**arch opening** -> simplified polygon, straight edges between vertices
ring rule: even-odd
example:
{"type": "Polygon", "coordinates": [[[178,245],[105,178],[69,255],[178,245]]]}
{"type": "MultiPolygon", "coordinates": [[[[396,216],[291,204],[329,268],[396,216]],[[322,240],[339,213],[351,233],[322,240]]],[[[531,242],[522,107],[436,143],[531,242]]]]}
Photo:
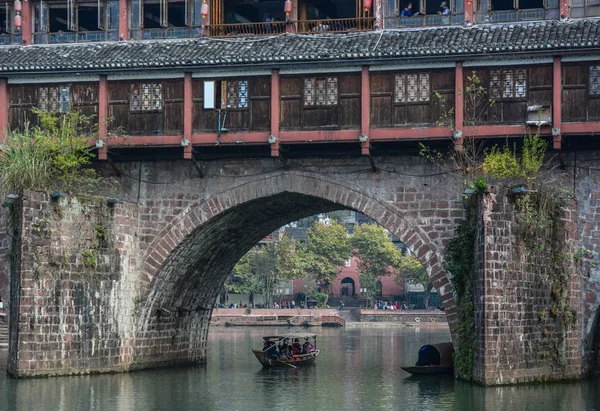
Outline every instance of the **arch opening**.
{"type": "MultiPolygon", "coordinates": [[[[176,361],[187,362],[205,359],[211,308],[235,264],[259,241],[283,225],[316,214],[348,209],[363,213],[401,239],[424,266],[442,300],[454,338],[452,317],[455,306],[436,245],[428,239],[419,225],[404,213],[375,198],[345,187],[332,187],[332,184],[317,180],[306,194],[294,181],[278,185],[287,188],[273,192],[265,192],[264,181],[252,189],[244,188],[244,193],[252,193],[251,198],[236,194],[235,189],[192,206],[163,231],[163,235],[152,244],[159,249],[150,248],[146,259],[151,262],[147,271],[146,299],[138,323],[136,341],[149,349],[136,351],[137,362],[176,361]],[[175,346],[175,350],[168,348],[170,359],[161,358],[161,347],[155,347],[154,336],[161,333],[170,336],[168,343],[175,346]],[[156,356],[157,358],[140,358],[140,356],[156,356]]],[[[351,293],[357,293],[354,286],[351,293]]]]}

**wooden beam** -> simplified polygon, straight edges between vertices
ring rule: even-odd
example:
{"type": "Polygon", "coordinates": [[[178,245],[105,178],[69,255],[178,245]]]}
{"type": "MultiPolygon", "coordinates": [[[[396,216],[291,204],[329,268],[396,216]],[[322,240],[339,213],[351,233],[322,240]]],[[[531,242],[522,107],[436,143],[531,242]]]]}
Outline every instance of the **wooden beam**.
{"type": "Polygon", "coordinates": [[[33,44],[32,31],[32,25],[33,19],[32,14],[31,1],[22,1],[22,26],[21,30],[22,40],[22,45],[29,45],[33,44]]]}
{"type": "Polygon", "coordinates": [[[107,151],[106,140],[108,128],[108,114],[109,110],[108,93],[108,83],[106,75],[100,75],[99,80],[98,114],[98,139],[102,141],[104,145],[98,149],[98,160],[107,160],[107,151]]]}
{"type": "Polygon", "coordinates": [[[0,78],[0,143],[4,142],[8,128],[8,115],[9,107],[7,78],[0,78]]]}
{"type": "Polygon", "coordinates": [[[553,135],[553,146],[555,150],[561,150],[562,140],[562,129],[561,131],[562,123],[562,83],[561,79],[562,73],[561,61],[560,57],[554,57],[553,64],[553,101],[552,108],[553,106],[552,125],[554,129],[561,132],[557,135],[553,135]]]}
{"type": "Polygon", "coordinates": [[[271,156],[276,157],[280,157],[280,144],[279,140],[280,128],[280,84],[279,71],[273,68],[271,76],[271,136],[275,137],[276,141],[271,144],[271,156]]]}
{"type": "Polygon", "coordinates": [[[183,113],[183,139],[188,140],[188,145],[184,147],[184,159],[193,160],[192,153],[192,136],[193,114],[193,82],[191,73],[184,73],[184,90],[183,113]]]}
{"type": "Polygon", "coordinates": [[[455,70],[455,102],[454,106],[455,116],[455,121],[454,128],[455,132],[460,133],[460,137],[457,138],[453,136],[455,143],[456,150],[462,151],[464,139],[464,101],[464,85],[463,66],[461,62],[457,62],[455,70]]]}
{"type": "Polygon", "coordinates": [[[128,2],[128,0],[119,0],[119,40],[129,40],[130,35],[129,30],[128,2]]]}
{"type": "Polygon", "coordinates": [[[363,66],[361,76],[361,134],[368,139],[361,142],[361,154],[369,156],[370,154],[369,138],[370,134],[371,100],[370,85],[369,66],[363,66]]]}

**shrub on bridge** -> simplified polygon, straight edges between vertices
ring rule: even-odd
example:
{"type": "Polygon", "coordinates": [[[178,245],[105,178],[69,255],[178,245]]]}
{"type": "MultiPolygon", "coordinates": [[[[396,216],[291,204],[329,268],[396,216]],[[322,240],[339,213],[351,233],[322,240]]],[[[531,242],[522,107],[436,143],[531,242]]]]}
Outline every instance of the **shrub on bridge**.
{"type": "Polygon", "coordinates": [[[89,146],[89,136],[94,135],[94,126],[93,117],[84,115],[76,111],[63,114],[48,113],[33,109],[40,119],[39,126],[26,126],[24,130],[12,130],[7,132],[0,158],[0,189],[5,193],[21,193],[26,190],[36,190],[87,191],[99,182],[99,176],[90,166],[94,157],[89,146]]]}

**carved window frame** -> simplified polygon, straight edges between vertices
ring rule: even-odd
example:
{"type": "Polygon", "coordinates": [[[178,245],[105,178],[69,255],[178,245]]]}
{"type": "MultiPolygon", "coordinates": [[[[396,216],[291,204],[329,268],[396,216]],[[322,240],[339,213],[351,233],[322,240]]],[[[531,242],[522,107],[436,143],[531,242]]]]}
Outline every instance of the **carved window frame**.
{"type": "Polygon", "coordinates": [[[223,80],[221,83],[221,105],[222,109],[236,109],[245,110],[249,109],[249,104],[250,100],[249,95],[249,80],[223,80]]]}
{"type": "Polygon", "coordinates": [[[334,107],[338,106],[339,100],[339,86],[337,77],[314,77],[312,78],[304,78],[303,95],[303,108],[313,108],[334,107]]]}
{"type": "Polygon", "coordinates": [[[600,98],[600,65],[589,65],[588,84],[588,94],[590,98],[600,98]]]}
{"type": "Polygon", "coordinates": [[[163,84],[159,82],[144,82],[142,83],[138,83],[130,84],[129,101],[129,113],[135,113],[162,112],[164,108],[164,93],[163,84]]]}
{"type": "Polygon", "coordinates": [[[509,69],[496,69],[490,70],[489,84],[488,89],[489,98],[495,101],[523,100],[527,100],[528,94],[528,87],[529,83],[528,78],[528,72],[527,68],[511,68],[509,69]]]}
{"type": "Polygon", "coordinates": [[[394,78],[394,105],[420,104],[429,103],[431,100],[431,78],[430,73],[416,72],[418,73],[408,73],[396,74],[394,78]]]}
{"type": "Polygon", "coordinates": [[[71,106],[71,87],[67,85],[58,86],[40,87],[38,90],[38,103],[37,107],[42,111],[52,113],[65,113],[70,112],[71,106]]]}

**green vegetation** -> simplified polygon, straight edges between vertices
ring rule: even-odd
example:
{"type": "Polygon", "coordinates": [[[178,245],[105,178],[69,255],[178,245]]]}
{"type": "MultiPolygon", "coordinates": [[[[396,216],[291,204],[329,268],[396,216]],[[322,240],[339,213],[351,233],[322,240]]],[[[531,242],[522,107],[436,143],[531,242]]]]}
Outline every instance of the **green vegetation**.
{"type": "Polygon", "coordinates": [[[367,289],[367,294],[371,296],[380,294],[381,290],[381,285],[380,278],[393,273],[389,267],[397,267],[402,257],[402,253],[392,242],[389,235],[384,228],[376,224],[365,224],[355,227],[354,234],[351,240],[351,244],[354,249],[354,255],[359,258],[358,269],[360,273],[360,283],[362,287],[367,289]]]}
{"type": "Polygon", "coordinates": [[[458,312],[457,344],[454,359],[454,364],[458,378],[469,381],[472,379],[472,370],[475,357],[476,340],[472,276],[475,268],[475,225],[473,220],[475,208],[475,201],[471,200],[466,207],[467,213],[467,219],[458,226],[455,237],[450,240],[446,249],[447,269],[451,276],[451,282],[455,296],[458,312]]]}
{"type": "Polygon", "coordinates": [[[313,278],[324,293],[328,293],[332,284],[341,270],[345,263],[352,255],[352,250],[347,230],[345,226],[335,221],[331,221],[327,225],[319,222],[315,223],[307,232],[307,243],[300,251],[303,267],[307,275],[313,278]]]}
{"type": "Polygon", "coordinates": [[[265,302],[270,304],[273,300],[275,289],[281,282],[289,281],[302,275],[301,264],[298,254],[294,253],[295,242],[285,234],[279,241],[267,244],[262,247],[256,247],[249,251],[236,265],[232,272],[233,276],[228,279],[225,286],[228,291],[246,294],[262,294],[265,302]]]}
{"type": "Polygon", "coordinates": [[[60,115],[33,109],[40,119],[40,126],[27,127],[22,131],[9,131],[6,136],[3,149],[0,155],[0,186],[3,194],[12,193],[21,193],[25,190],[33,189],[42,190],[59,189],[63,191],[72,191],[76,190],[85,191],[90,189],[99,182],[99,177],[95,171],[89,167],[94,156],[89,146],[89,137],[94,134],[94,126],[93,117],[85,116],[78,112],[71,112],[60,115]]]}
{"type": "Polygon", "coordinates": [[[399,286],[403,286],[405,280],[411,284],[424,286],[424,301],[425,307],[429,307],[429,298],[433,288],[433,284],[426,270],[414,255],[406,254],[401,257],[399,263],[398,274],[396,277],[396,282],[399,286]]]}

